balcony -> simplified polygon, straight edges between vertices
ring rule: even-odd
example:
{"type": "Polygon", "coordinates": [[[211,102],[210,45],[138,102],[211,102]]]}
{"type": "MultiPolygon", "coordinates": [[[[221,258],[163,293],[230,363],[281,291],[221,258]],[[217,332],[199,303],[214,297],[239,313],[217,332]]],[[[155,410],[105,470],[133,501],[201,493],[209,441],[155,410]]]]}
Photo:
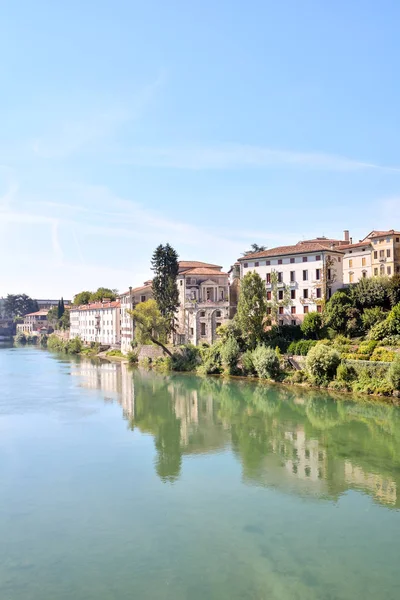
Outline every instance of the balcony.
{"type": "MultiPolygon", "coordinates": [[[[279,289],[284,287],[285,286],[285,282],[281,281],[283,282],[277,282],[277,288],[279,289]]],[[[272,283],[270,283],[266,282],[266,288],[267,290],[271,290],[272,288],[272,283]]],[[[296,283],[294,281],[292,285],[296,285],[296,283]]]]}

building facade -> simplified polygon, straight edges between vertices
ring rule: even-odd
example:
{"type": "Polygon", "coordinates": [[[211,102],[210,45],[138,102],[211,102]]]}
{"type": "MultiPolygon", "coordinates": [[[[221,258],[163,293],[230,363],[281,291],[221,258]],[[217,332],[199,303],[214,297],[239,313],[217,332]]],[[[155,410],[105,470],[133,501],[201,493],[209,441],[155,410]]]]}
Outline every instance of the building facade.
{"type": "Polygon", "coordinates": [[[343,281],[344,285],[349,285],[355,283],[361,279],[372,276],[372,246],[369,240],[364,241],[366,242],[361,242],[344,246],[341,248],[344,252],[343,265],[343,281]]]}
{"type": "MultiPolygon", "coordinates": [[[[54,307],[58,306],[59,300],[51,299],[37,299],[36,301],[40,310],[48,310],[54,307]]],[[[63,300],[64,304],[65,307],[70,305],[72,301],[68,300],[63,300]]]]}
{"type": "Polygon", "coordinates": [[[373,230],[362,240],[357,243],[346,245],[341,248],[345,253],[343,264],[343,280],[345,285],[350,285],[357,282],[361,279],[367,277],[381,277],[385,276],[389,277],[400,273],[400,232],[394,230],[382,231],[373,230]]]}
{"type": "Polygon", "coordinates": [[[126,292],[119,296],[121,316],[121,352],[127,354],[132,348],[132,342],[134,338],[134,327],[132,319],[128,311],[133,309],[138,303],[148,301],[152,296],[152,290],[151,281],[146,281],[143,286],[135,288],[131,288],[126,292]]]}
{"type": "Polygon", "coordinates": [[[78,306],[72,306],[70,310],[70,338],[80,337],[81,340],[86,343],[99,343],[103,345],[119,346],[120,342],[120,301],[110,301],[105,299],[104,301],[78,306]]]}
{"type": "MultiPolygon", "coordinates": [[[[288,325],[300,325],[306,313],[315,311],[322,312],[323,303],[331,297],[334,292],[343,287],[343,261],[344,253],[341,249],[341,245],[347,244],[349,240],[335,240],[323,238],[317,238],[313,240],[303,241],[291,246],[285,246],[254,253],[250,253],[238,259],[241,278],[248,272],[257,272],[265,282],[267,303],[278,303],[278,325],[288,325]]],[[[266,311],[271,314],[271,306],[266,311]]]]}
{"type": "Polygon", "coordinates": [[[31,334],[35,332],[40,333],[47,333],[49,330],[48,319],[47,321],[48,310],[40,310],[33,313],[30,313],[24,316],[24,322],[16,325],[17,332],[23,332],[31,334]]]}

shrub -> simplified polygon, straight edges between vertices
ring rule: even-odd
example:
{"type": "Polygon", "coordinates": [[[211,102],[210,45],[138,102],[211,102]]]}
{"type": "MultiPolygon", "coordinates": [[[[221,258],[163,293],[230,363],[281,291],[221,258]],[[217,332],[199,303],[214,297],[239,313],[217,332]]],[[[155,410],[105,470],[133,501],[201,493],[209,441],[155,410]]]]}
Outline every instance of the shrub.
{"type": "Polygon", "coordinates": [[[171,357],[167,356],[161,356],[163,357],[158,357],[154,359],[152,363],[152,367],[157,371],[165,373],[168,372],[172,370],[172,361],[171,357]]]}
{"type": "Polygon", "coordinates": [[[396,346],[400,346],[400,335],[392,335],[383,339],[381,343],[383,344],[381,345],[396,347],[396,346]]]}
{"type": "Polygon", "coordinates": [[[200,346],[199,350],[202,363],[197,369],[200,374],[218,374],[222,372],[222,362],[221,355],[222,343],[219,341],[210,346],[206,345],[200,346]]]}
{"type": "Polygon", "coordinates": [[[48,335],[46,334],[42,334],[40,337],[40,346],[44,348],[48,347],[47,346],[48,340],[48,335]]]}
{"type": "Polygon", "coordinates": [[[376,306],[372,308],[366,308],[362,314],[361,318],[364,330],[364,331],[368,331],[376,324],[382,321],[386,318],[387,313],[383,312],[381,307],[376,306]]]}
{"type": "Polygon", "coordinates": [[[25,345],[27,342],[27,338],[25,333],[21,331],[19,331],[14,338],[15,343],[17,344],[21,344],[25,345]]]}
{"type": "Polygon", "coordinates": [[[311,312],[306,314],[303,321],[301,325],[301,330],[305,337],[311,339],[317,339],[319,338],[323,328],[323,322],[322,315],[317,312],[311,312]]]}
{"type": "Polygon", "coordinates": [[[226,374],[235,374],[237,371],[237,364],[240,352],[239,345],[235,338],[229,337],[223,345],[222,343],[220,354],[223,367],[226,374]]]}
{"type": "Polygon", "coordinates": [[[389,366],[388,375],[388,380],[395,390],[396,390],[400,391],[400,357],[398,354],[390,367],[389,366]]]}
{"type": "Polygon", "coordinates": [[[350,353],[342,353],[341,356],[344,359],[349,360],[368,361],[370,358],[370,354],[350,353]]]}
{"type": "Polygon", "coordinates": [[[253,355],[252,351],[248,350],[242,354],[241,359],[242,370],[244,375],[254,375],[255,373],[255,369],[253,361],[253,355]]]}
{"type": "Polygon", "coordinates": [[[288,352],[289,354],[305,356],[308,354],[309,350],[318,343],[314,340],[302,340],[295,342],[291,342],[288,348],[288,352]]]}
{"type": "Polygon", "coordinates": [[[75,337],[67,342],[65,349],[68,354],[78,354],[82,352],[83,347],[81,339],[79,337],[75,337]]]}
{"type": "Polygon", "coordinates": [[[112,349],[114,350],[107,351],[106,355],[108,356],[115,357],[124,357],[123,353],[120,350],[116,349],[112,349]]]}
{"type": "Polygon", "coordinates": [[[390,312],[386,320],[389,330],[389,334],[395,335],[400,334],[400,303],[396,305],[395,305],[390,312]]]}
{"type": "Polygon", "coordinates": [[[365,341],[361,342],[358,348],[357,353],[360,354],[367,355],[371,356],[374,351],[376,347],[378,342],[373,340],[369,340],[371,341],[365,341]]]}
{"type": "Polygon", "coordinates": [[[359,372],[357,379],[353,382],[352,387],[353,391],[358,392],[369,394],[388,395],[392,393],[393,388],[390,382],[385,377],[381,377],[377,375],[372,374],[366,370],[359,372]]]}
{"type": "Polygon", "coordinates": [[[289,378],[288,378],[291,383],[298,384],[305,382],[307,379],[307,373],[303,370],[296,370],[290,374],[289,378]]]}
{"type": "Polygon", "coordinates": [[[189,344],[182,346],[174,353],[173,358],[173,362],[172,366],[173,370],[182,372],[193,371],[195,370],[199,363],[199,350],[196,346],[189,344]]]}
{"type": "Polygon", "coordinates": [[[132,349],[132,350],[128,352],[127,356],[128,360],[128,363],[131,365],[137,364],[138,362],[138,352],[132,349]]]}
{"type": "Polygon", "coordinates": [[[395,357],[395,353],[383,347],[377,347],[372,354],[371,359],[373,361],[391,362],[393,361],[395,357]]]}
{"type": "Polygon", "coordinates": [[[309,351],[306,361],[307,368],[314,381],[319,385],[327,383],[334,378],[338,366],[340,362],[340,358],[339,354],[336,350],[322,344],[316,346],[309,351]]]}
{"type": "Polygon", "coordinates": [[[57,352],[61,352],[66,350],[66,343],[56,335],[55,334],[51,334],[48,338],[47,343],[47,348],[50,350],[57,352]]]}
{"type": "Polygon", "coordinates": [[[271,348],[262,345],[258,345],[252,354],[252,357],[255,370],[259,378],[277,379],[280,372],[280,366],[279,359],[276,353],[276,351],[271,348]]]}
{"type": "Polygon", "coordinates": [[[138,364],[139,364],[140,367],[146,368],[150,368],[152,363],[152,361],[150,357],[145,356],[140,359],[138,364]]]}
{"type": "Polygon", "coordinates": [[[343,382],[347,383],[351,382],[357,377],[355,369],[351,366],[343,362],[342,362],[338,365],[336,373],[336,379],[343,382]]]}
{"type": "Polygon", "coordinates": [[[369,340],[379,341],[390,335],[392,333],[388,323],[388,319],[375,324],[370,330],[366,338],[369,340]]]}

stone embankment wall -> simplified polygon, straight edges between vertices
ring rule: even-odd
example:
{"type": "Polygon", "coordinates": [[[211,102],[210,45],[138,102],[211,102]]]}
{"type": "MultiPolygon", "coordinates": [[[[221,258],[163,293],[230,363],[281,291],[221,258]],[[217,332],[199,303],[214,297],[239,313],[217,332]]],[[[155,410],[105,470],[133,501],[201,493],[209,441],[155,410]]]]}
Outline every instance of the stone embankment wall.
{"type": "Polygon", "coordinates": [[[153,360],[159,357],[165,356],[163,352],[162,348],[159,347],[154,345],[141,345],[140,347],[139,345],[138,359],[141,360],[145,358],[148,358],[153,360]]]}

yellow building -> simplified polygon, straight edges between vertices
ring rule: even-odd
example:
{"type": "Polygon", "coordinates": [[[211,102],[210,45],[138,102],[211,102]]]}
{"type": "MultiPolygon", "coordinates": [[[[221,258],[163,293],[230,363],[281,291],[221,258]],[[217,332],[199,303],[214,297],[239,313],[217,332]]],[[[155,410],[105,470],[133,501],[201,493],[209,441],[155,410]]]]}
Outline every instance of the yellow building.
{"type": "Polygon", "coordinates": [[[397,273],[400,273],[400,232],[395,230],[383,231],[376,231],[374,230],[362,241],[369,240],[372,246],[371,262],[372,276],[391,276],[397,273]]]}

